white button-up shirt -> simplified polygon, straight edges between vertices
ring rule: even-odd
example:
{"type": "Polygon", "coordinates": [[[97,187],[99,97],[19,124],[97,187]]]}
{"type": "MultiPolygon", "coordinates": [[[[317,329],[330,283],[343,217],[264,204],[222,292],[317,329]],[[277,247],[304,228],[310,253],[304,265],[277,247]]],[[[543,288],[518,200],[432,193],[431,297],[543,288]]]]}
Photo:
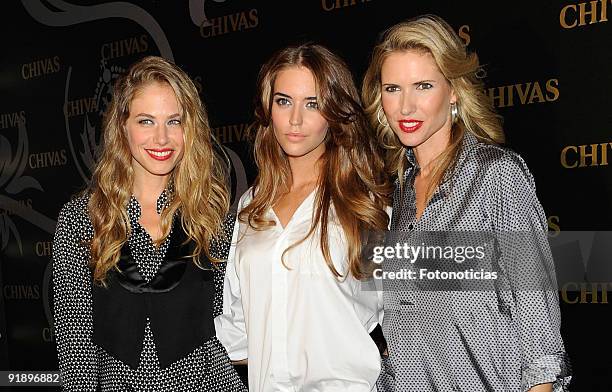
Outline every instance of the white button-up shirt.
{"type": "MultiPolygon", "coordinates": [[[[251,392],[266,391],[335,391],[368,392],[377,390],[375,384],[380,371],[380,354],[369,333],[379,321],[380,300],[377,292],[363,288],[361,282],[350,276],[344,279],[336,279],[327,266],[320,247],[320,235],[317,231],[305,241],[285,253],[283,266],[281,258],[286,248],[304,238],[311,227],[315,196],[313,191],[297,209],[284,229],[273,210],[267,211],[267,218],[276,222],[274,227],[258,231],[239,221],[235,226],[225,277],[223,313],[215,319],[217,337],[226,348],[232,361],[248,358],[249,388],[251,392]]],[[[334,222],[332,210],[328,229],[330,254],[337,270],[344,276],[348,272],[347,244],[341,227],[334,222]]],[[[251,201],[250,188],[240,199],[239,211],[251,201]]]]}

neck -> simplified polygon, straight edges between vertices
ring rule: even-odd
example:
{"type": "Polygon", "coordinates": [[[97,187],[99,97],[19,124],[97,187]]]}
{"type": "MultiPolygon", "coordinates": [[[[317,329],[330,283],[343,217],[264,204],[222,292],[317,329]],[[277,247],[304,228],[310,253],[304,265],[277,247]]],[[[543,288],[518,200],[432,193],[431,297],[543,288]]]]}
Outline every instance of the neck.
{"type": "Polygon", "coordinates": [[[300,157],[288,157],[292,175],[292,179],[291,190],[310,185],[318,181],[321,168],[319,160],[325,150],[319,151],[315,150],[308,154],[300,157]]]}
{"type": "Polygon", "coordinates": [[[156,205],[159,196],[167,186],[168,178],[166,177],[158,176],[160,177],[146,178],[146,182],[143,178],[134,178],[132,192],[135,197],[142,206],[156,205]]]}
{"type": "Polygon", "coordinates": [[[419,175],[426,177],[431,173],[433,166],[432,164],[439,155],[441,155],[448,146],[450,142],[450,129],[446,130],[441,130],[432,135],[429,139],[420,145],[413,148],[414,155],[420,169],[419,175]]]}

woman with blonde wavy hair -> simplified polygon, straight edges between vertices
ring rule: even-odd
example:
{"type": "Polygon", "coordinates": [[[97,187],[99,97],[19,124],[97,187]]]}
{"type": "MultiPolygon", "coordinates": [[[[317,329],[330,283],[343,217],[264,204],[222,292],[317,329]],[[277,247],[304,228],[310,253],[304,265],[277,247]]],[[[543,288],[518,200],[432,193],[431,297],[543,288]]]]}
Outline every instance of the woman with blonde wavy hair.
{"type": "Polygon", "coordinates": [[[386,244],[392,250],[409,246],[415,250],[410,260],[394,251],[384,255],[383,273],[402,272],[408,279],[383,279],[384,297],[383,331],[388,344],[388,356],[378,389],[385,391],[560,391],[570,382],[569,365],[560,333],[560,315],[553,260],[546,238],[546,218],[536,195],[534,181],[522,157],[501,145],[504,141],[500,118],[495,114],[477,75],[480,69],[477,55],[466,51],[465,45],[445,21],[435,15],[423,15],[388,28],[374,50],[362,87],[362,97],[371,122],[384,149],[388,173],[396,179],[391,224],[386,244]],[[428,253],[432,249],[445,249],[444,253],[428,253]]]}
{"type": "Polygon", "coordinates": [[[377,292],[363,288],[360,279],[368,275],[367,266],[362,263],[362,249],[371,243],[370,233],[387,229],[388,216],[384,209],[388,204],[390,186],[383,171],[383,162],[376,141],[370,131],[350,71],[340,58],[321,45],[305,44],[286,48],[276,53],[260,70],[255,106],[254,153],[259,172],[254,184],[241,198],[228,264],[225,286],[223,314],[216,319],[217,335],[227,349],[231,360],[248,360],[249,391],[303,390],[308,391],[373,391],[380,369],[380,353],[368,333],[377,325],[379,304],[377,292]]]}
{"type": "Polygon", "coordinates": [[[102,150],[89,187],[82,195],[67,203],[60,212],[53,247],[54,318],[63,391],[121,391],[136,390],[159,391],[241,391],[245,390],[215,334],[214,317],[221,307],[224,266],[232,222],[226,222],[229,202],[225,168],[214,150],[208,120],[194,84],[179,67],[159,57],[149,56],[133,64],[114,86],[113,99],[104,117],[102,150]]]}

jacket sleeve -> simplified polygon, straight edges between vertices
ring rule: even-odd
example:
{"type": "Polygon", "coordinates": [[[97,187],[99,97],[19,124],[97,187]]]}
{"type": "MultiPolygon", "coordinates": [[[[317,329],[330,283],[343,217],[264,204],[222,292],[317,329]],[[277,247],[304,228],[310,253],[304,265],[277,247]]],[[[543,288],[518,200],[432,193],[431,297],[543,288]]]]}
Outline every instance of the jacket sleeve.
{"type": "Polygon", "coordinates": [[[84,219],[79,219],[76,209],[77,204],[70,202],[63,207],[59,216],[53,243],[53,286],[54,308],[54,327],[56,338],[60,373],[63,391],[95,391],[97,386],[97,363],[96,348],[92,341],[93,329],[92,298],[91,288],[92,280],[90,271],[88,267],[89,252],[86,246],[82,244],[84,225],[84,219]]]}
{"type": "Polygon", "coordinates": [[[495,165],[494,178],[492,212],[495,235],[500,254],[500,264],[508,278],[510,296],[513,309],[513,318],[520,341],[522,364],[522,390],[526,391],[538,384],[553,383],[553,391],[564,391],[571,378],[569,360],[565,351],[560,331],[561,320],[554,264],[547,236],[547,225],[545,215],[536,195],[534,181],[524,161],[516,154],[508,153],[495,165]]]}

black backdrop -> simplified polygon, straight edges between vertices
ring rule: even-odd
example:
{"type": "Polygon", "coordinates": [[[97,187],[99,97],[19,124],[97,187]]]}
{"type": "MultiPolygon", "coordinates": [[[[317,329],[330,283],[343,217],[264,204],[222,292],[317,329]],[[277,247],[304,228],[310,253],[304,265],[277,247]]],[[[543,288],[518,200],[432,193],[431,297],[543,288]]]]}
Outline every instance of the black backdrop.
{"type": "MultiPolygon", "coordinates": [[[[232,182],[239,197],[256,174],[243,133],[251,120],[254,83],[260,65],[276,50],[295,41],[314,40],[329,46],[349,63],[359,83],[366,68],[371,49],[381,31],[402,19],[424,13],[435,13],[447,19],[485,66],[487,92],[502,116],[509,145],[524,157],[536,179],[537,189],[552,232],[581,231],[591,249],[597,247],[606,256],[597,262],[605,266],[610,262],[608,237],[585,230],[610,230],[612,213],[610,163],[612,159],[611,111],[607,106],[612,86],[609,19],[612,15],[612,0],[586,1],[528,1],[494,2],[346,0],[273,1],[253,0],[136,0],[124,2],[42,0],[2,1],[0,31],[1,46],[0,79],[0,280],[0,369],[23,370],[49,370],[57,368],[51,313],[50,254],[55,221],[61,205],[88,182],[99,138],[99,120],[109,101],[111,82],[133,62],[147,54],[161,55],[173,60],[192,76],[208,109],[213,130],[232,158],[236,168],[232,182]]],[[[574,367],[573,391],[610,391],[612,387],[608,372],[612,371],[611,308],[606,297],[596,289],[597,282],[612,282],[612,277],[588,275],[593,263],[583,244],[567,241],[561,252],[571,256],[574,279],[565,279],[560,287],[564,339],[574,367]]]]}

